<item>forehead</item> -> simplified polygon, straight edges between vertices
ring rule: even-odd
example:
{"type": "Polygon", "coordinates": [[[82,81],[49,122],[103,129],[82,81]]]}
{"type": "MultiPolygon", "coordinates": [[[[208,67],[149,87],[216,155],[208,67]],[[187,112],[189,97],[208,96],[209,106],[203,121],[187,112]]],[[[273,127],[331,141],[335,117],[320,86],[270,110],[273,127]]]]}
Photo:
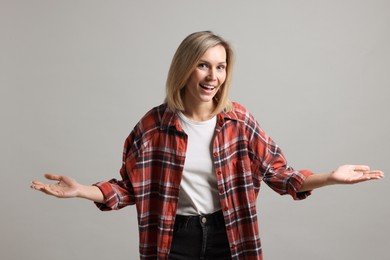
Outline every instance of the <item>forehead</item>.
{"type": "Polygon", "coordinates": [[[216,45],[216,46],[211,47],[208,49],[206,51],[202,56],[200,59],[205,61],[217,63],[226,63],[226,50],[224,46],[220,45],[216,45]]]}

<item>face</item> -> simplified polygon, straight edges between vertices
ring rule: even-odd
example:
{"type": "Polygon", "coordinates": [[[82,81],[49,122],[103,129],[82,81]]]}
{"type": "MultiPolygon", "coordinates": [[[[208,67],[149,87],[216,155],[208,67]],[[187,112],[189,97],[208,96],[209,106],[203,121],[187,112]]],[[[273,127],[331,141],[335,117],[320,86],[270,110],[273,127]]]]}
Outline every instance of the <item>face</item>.
{"type": "Polygon", "coordinates": [[[203,106],[209,106],[212,110],[214,106],[213,99],[223,83],[225,82],[226,76],[226,69],[227,65],[226,58],[226,49],[221,45],[217,45],[217,46],[209,48],[200,59],[186,84],[185,89],[184,99],[186,107],[203,106]]]}

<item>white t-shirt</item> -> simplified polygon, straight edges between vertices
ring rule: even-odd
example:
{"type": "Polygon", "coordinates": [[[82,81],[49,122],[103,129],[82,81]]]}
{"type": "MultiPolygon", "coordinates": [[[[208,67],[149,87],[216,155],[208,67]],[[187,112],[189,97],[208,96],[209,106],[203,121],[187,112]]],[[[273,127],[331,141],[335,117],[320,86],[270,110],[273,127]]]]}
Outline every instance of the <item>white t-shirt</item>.
{"type": "Polygon", "coordinates": [[[182,180],[180,186],[179,200],[178,205],[177,214],[182,215],[191,215],[208,214],[217,211],[221,208],[218,195],[217,182],[212,159],[212,142],[216,125],[216,116],[209,120],[200,122],[191,121],[182,113],[178,111],[179,121],[183,129],[188,136],[187,150],[182,180]]]}

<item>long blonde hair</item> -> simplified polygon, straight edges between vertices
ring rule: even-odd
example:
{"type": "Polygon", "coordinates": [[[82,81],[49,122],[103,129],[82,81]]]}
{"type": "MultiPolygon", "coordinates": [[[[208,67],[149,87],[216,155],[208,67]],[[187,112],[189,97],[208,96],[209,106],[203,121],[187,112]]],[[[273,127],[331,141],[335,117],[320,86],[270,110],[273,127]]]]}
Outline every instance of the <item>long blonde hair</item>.
{"type": "Polygon", "coordinates": [[[203,31],[193,33],[187,36],[178,47],[173,57],[168,74],[166,85],[166,96],[165,101],[170,109],[174,111],[179,110],[184,112],[183,95],[184,87],[200,59],[209,48],[219,45],[223,46],[226,51],[226,61],[227,65],[226,70],[226,77],[225,81],[221,86],[214,98],[217,104],[213,114],[217,114],[222,111],[228,112],[232,110],[233,106],[229,98],[229,92],[231,84],[234,59],[234,54],[231,45],[221,37],[216,35],[210,31],[203,31]]]}

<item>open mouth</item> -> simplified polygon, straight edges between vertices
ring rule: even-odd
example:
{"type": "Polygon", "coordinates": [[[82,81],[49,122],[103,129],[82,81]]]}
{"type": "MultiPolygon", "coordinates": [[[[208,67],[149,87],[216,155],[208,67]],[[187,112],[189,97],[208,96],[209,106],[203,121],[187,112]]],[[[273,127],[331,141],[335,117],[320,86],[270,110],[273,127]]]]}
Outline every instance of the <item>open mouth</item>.
{"type": "Polygon", "coordinates": [[[215,86],[203,84],[200,83],[200,85],[199,83],[200,87],[204,88],[203,89],[211,91],[215,89],[217,87],[215,86]]]}

